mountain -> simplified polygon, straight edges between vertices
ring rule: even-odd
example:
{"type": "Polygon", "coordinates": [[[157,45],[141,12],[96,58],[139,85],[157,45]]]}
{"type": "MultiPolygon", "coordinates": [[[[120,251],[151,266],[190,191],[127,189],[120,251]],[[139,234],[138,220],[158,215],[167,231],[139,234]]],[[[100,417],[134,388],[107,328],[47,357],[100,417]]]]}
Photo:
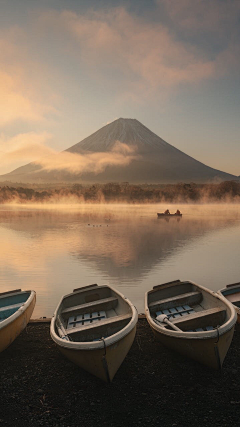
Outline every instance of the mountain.
{"type": "Polygon", "coordinates": [[[0,181],[20,182],[24,183],[29,182],[43,183],[60,182],[104,183],[109,182],[122,182],[126,181],[137,184],[146,183],[206,182],[215,182],[238,179],[236,176],[217,170],[205,165],[177,149],[159,137],[142,124],[137,119],[126,119],[120,118],[100,129],[80,142],[65,150],[66,153],[74,153],[78,154],[91,153],[103,153],[102,158],[112,150],[117,141],[125,144],[130,147],[134,146],[135,152],[138,157],[133,159],[130,163],[124,166],[119,164],[113,166],[110,161],[106,166],[104,170],[98,173],[94,173],[90,170],[81,174],[73,174],[65,170],[43,170],[41,166],[35,163],[31,163],[16,169],[10,173],[0,176],[0,181]]]}

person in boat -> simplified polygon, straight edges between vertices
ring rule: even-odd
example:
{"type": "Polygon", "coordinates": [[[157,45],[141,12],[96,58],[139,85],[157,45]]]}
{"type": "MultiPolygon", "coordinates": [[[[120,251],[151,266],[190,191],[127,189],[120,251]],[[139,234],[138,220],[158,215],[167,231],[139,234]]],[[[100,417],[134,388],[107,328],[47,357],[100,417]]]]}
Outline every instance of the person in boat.
{"type": "Polygon", "coordinates": [[[181,214],[180,210],[177,209],[176,213],[174,214],[179,215],[181,214]]]}
{"type": "Polygon", "coordinates": [[[170,214],[170,212],[168,208],[167,210],[165,210],[164,214],[170,214]]]}

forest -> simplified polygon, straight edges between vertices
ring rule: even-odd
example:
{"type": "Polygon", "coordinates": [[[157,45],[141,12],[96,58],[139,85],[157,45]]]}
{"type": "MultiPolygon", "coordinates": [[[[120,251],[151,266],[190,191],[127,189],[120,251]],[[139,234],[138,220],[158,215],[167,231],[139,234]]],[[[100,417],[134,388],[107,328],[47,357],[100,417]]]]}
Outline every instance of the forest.
{"type": "Polygon", "coordinates": [[[24,186],[0,185],[0,203],[63,203],[162,203],[206,203],[221,202],[225,203],[230,202],[240,203],[240,182],[232,181],[228,181],[215,184],[206,184],[184,183],[160,185],[132,185],[127,182],[121,183],[116,183],[98,184],[86,186],[75,184],[70,186],[62,185],[55,186],[51,185],[45,187],[35,184],[31,186],[24,186]]]}

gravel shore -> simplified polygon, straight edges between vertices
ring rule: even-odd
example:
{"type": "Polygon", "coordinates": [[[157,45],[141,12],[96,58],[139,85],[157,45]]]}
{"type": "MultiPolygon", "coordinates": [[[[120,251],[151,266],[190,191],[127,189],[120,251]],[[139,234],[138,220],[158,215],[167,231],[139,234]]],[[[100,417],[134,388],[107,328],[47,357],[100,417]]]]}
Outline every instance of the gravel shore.
{"type": "Polygon", "coordinates": [[[111,384],[104,383],[71,363],[60,354],[50,337],[48,323],[30,323],[25,330],[8,349],[0,354],[1,395],[0,406],[0,426],[53,426],[57,427],[100,426],[166,426],[239,426],[240,414],[240,327],[236,326],[233,341],[226,358],[221,372],[212,371],[165,348],[155,340],[145,319],[139,319],[136,338],[130,351],[111,384]]]}

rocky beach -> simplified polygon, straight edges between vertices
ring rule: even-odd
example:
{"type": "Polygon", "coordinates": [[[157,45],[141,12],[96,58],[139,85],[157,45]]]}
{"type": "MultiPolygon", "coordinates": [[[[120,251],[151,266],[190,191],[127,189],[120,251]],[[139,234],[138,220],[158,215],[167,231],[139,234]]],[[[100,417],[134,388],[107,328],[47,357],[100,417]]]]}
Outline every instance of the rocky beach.
{"type": "Polygon", "coordinates": [[[240,408],[240,384],[238,376],[240,372],[239,350],[240,346],[240,326],[236,326],[232,344],[225,360],[222,371],[213,371],[193,361],[182,357],[156,342],[145,318],[140,318],[138,324],[136,338],[130,351],[111,384],[104,383],[66,360],[57,349],[50,337],[48,321],[38,321],[30,322],[25,331],[13,342],[11,346],[0,354],[1,395],[0,426],[43,426],[68,427],[105,425],[110,426],[191,426],[239,426],[240,408]]]}

